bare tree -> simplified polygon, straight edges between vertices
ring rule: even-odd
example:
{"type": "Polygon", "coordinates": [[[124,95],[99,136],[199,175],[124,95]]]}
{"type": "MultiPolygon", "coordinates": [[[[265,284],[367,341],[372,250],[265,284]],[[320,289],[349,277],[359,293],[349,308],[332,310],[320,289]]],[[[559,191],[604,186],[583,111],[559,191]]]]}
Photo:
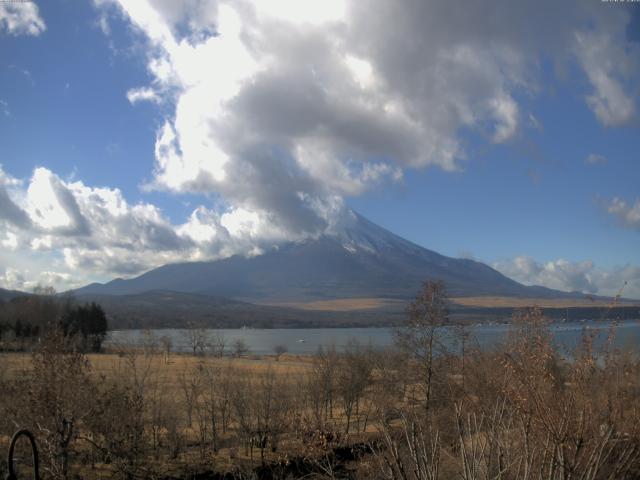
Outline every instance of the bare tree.
{"type": "Polygon", "coordinates": [[[425,413],[429,413],[430,404],[433,390],[434,376],[434,360],[437,349],[441,347],[438,336],[438,328],[442,326],[448,322],[448,300],[443,281],[429,281],[425,282],[415,299],[408,307],[406,321],[400,328],[396,329],[396,339],[398,346],[417,362],[420,380],[423,390],[425,413]]]}
{"type": "Polygon", "coordinates": [[[213,336],[211,340],[211,344],[212,350],[213,355],[217,357],[223,357],[225,353],[226,343],[226,339],[222,332],[216,331],[213,336]]]}
{"type": "Polygon", "coordinates": [[[370,359],[369,351],[364,349],[354,340],[348,342],[344,352],[340,357],[339,367],[337,371],[337,391],[342,401],[342,405],[346,420],[345,434],[349,433],[352,418],[354,413],[357,419],[359,412],[360,402],[371,379],[372,369],[372,363],[370,359]]]}
{"type": "Polygon", "coordinates": [[[394,430],[388,422],[381,422],[380,429],[382,447],[377,448],[376,455],[383,478],[394,480],[437,480],[440,476],[441,454],[441,442],[438,432],[425,431],[422,422],[410,413],[403,413],[400,417],[400,427],[394,430]]]}
{"type": "Polygon", "coordinates": [[[220,369],[217,380],[217,393],[216,397],[217,405],[217,410],[220,415],[222,433],[226,435],[231,419],[231,402],[233,385],[233,381],[237,376],[236,369],[229,365],[220,369]]]}
{"type": "Polygon", "coordinates": [[[161,452],[162,437],[166,427],[166,423],[165,419],[169,411],[173,410],[169,406],[170,397],[167,393],[167,378],[154,368],[148,378],[147,385],[145,403],[145,408],[148,419],[148,430],[151,434],[151,446],[156,460],[160,458],[161,452]]]}
{"type": "Polygon", "coordinates": [[[170,336],[166,335],[165,335],[160,338],[160,342],[162,347],[162,352],[163,350],[165,364],[169,363],[170,356],[172,348],[172,340],[170,336]]]}
{"type": "Polygon", "coordinates": [[[182,392],[184,401],[185,410],[187,418],[187,424],[190,428],[193,423],[193,414],[200,392],[201,386],[200,382],[202,378],[193,372],[185,368],[178,376],[178,383],[182,392]]]}
{"type": "Polygon", "coordinates": [[[190,324],[189,327],[183,331],[183,336],[187,344],[192,351],[193,355],[204,354],[211,344],[210,336],[208,330],[202,328],[198,328],[190,324]]]}
{"type": "Polygon", "coordinates": [[[219,439],[220,433],[226,433],[227,426],[229,421],[230,397],[230,380],[234,377],[233,369],[226,368],[210,365],[201,365],[198,369],[198,373],[201,379],[200,382],[201,387],[200,404],[203,412],[201,419],[207,423],[211,436],[211,446],[215,453],[219,447],[219,439]]]}
{"type": "Polygon", "coordinates": [[[252,457],[254,446],[260,450],[261,462],[265,463],[265,451],[269,445],[272,451],[276,452],[279,439],[286,429],[288,418],[289,403],[291,399],[290,390],[282,377],[278,377],[273,370],[269,369],[257,377],[244,376],[238,379],[234,385],[233,404],[241,434],[244,438],[245,446],[252,457]]]}
{"type": "Polygon", "coordinates": [[[339,365],[339,358],[334,345],[327,350],[320,348],[317,353],[313,358],[312,368],[307,377],[306,388],[307,393],[311,406],[316,429],[323,429],[326,422],[333,417],[334,402],[336,394],[337,372],[339,365]]]}

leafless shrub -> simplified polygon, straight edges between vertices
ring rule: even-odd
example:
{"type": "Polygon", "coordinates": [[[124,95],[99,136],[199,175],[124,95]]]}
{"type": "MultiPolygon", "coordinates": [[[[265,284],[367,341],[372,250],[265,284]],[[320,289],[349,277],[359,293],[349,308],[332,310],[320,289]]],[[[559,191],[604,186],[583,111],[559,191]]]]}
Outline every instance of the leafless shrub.
{"type": "Polygon", "coordinates": [[[323,430],[326,423],[333,418],[333,412],[335,400],[338,363],[338,355],[334,347],[325,350],[320,349],[313,359],[312,367],[305,377],[305,391],[307,400],[311,411],[310,418],[313,428],[323,430]]]}
{"type": "Polygon", "coordinates": [[[383,478],[405,480],[435,480],[439,479],[441,449],[439,435],[437,431],[426,430],[422,421],[412,413],[400,413],[400,425],[394,428],[387,422],[380,422],[380,431],[382,439],[382,448],[378,449],[377,453],[381,473],[383,478]]]}
{"type": "Polygon", "coordinates": [[[208,351],[212,342],[209,331],[204,328],[197,327],[193,325],[189,324],[187,329],[182,332],[182,334],[187,344],[192,351],[193,355],[203,355],[208,351]]]}
{"type": "Polygon", "coordinates": [[[344,352],[339,357],[338,368],[336,374],[336,388],[337,392],[340,397],[342,406],[346,421],[345,434],[349,433],[353,415],[358,420],[360,406],[366,389],[370,385],[373,364],[371,360],[370,351],[361,347],[356,341],[350,341],[346,347],[344,352]]]}
{"type": "Polygon", "coordinates": [[[288,425],[288,408],[292,397],[287,384],[270,369],[257,377],[248,375],[234,382],[232,402],[240,433],[243,439],[245,446],[252,458],[254,446],[259,449],[261,461],[264,465],[265,459],[265,451],[269,445],[274,453],[277,449],[280,436],[285,432],[288,425]]]}
{"type": "Polygon", "coordinates": [[[193,415],[201,389],[201,381],[202,379],[200,375],[188,368],[184,368],[178,376],[178,382],[183,398],[186,417],[186,423],[190,428],[193,424],[193,415]]]}
{"type": "Polygon", "coordinates": [[[85,440],[90,443],[98,460],[112,466],[115,474],[128,479],[137,478],[144,475],[149,447],[145,433],[145,398],[142,390],[135,388],[132,383],[115,380],[102,382],[96,396],[96,414],[87,419],[87,429],[85,440]]]}
{"type": "Polygon", "coordinates": [[[221,421],[221,414],[219,410],[220,405],[218,388],[222,382],[220,380],[222,376],[220,369],[212,366],[200,365],[198,369],[199,383],[201,385],[199,398],[197,400],[197,407],[200,426],[200,438],[201,448],[204,448],[208,441],[207,434],[210,433],[211,437],[211,447],[215,453],[218,448],[218,439],[221,421]]]}
{"type": "Polygon", "coordinates": [[[143,348],[141,352],[131,345],[120,350],[120,362],[111,376],[100,379],[93,402],[95,406],[95,414],[85,419],[86,430],[83,440],[90,444],[97,459],[111,466],[116,476],[129,479],[147,477],[151,474],[149,459],[149,454],[153,453],[154,457],[158,457],[160,449],[160,425],[168,408],[164,405],[163,392],[163,383],[153,365],[156,349],[152,348],[143,348]]]}
{"type": "Polygon", "coordinates": [[[27,393],[24,406],[23,414],[29,428],[36,432],[46,462],[43,467],[53,478],[69,479],[72,456],[76,453],[75,444],[84,420],[92,415],[92,400],[95,391],[90,376],[90,367],[84,355],[74,350],[62,333],[54,330],[42,340],[32,356],[32,367],[26,374],[24,387],[27,393]]]}

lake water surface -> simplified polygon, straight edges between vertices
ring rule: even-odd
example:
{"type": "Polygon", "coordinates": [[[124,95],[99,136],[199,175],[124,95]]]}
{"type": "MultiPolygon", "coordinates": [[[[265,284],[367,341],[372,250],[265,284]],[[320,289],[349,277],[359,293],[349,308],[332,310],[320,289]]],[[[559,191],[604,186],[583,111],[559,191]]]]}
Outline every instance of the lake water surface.
{"type": "MultiPolygon", "coordinates": [[[[393,328],[323,328],[318,329],[221,329],[208,331],[211,335],[220,334],[224,337],[228,352],[232,351],[232,344],[241,338],[249,348],[249,353],[256,355],[273,354],[275,346],[282,345],[292,354],[311,354],[317,352],[320,347],[326,348],[334,345],[339,350],[343,349],[349,341],[356,340],[362,345],[370,345],[374,348],[384,348],[392,345],[394,341],[393,328]]],[[[610,322],[591,322],[554,323],[551,328],[555,343],[562,349],[570,350],[578,343],[584,331],[596,334],[596,343],[605,341],[610,331],[610,322]]],[[[478,325],[466,328],[467,342],[488,350],[503,341],[512,327],[508,325],[478,325]]],[[[625,321],[616,325],[614,345],[616,348],[637,350],[640,346],[640,321],[625,321]]],[[[126,344],[143,344],[149,333],[142,330],[118,330],[109,332],[105,345],[126,344]]],[[[150,331],[153,338],[158,340],[164,336],[170,337],[173,351],[188,352],[190,348],[185,329],[162,329],[150,331]]],[[[454,338],[459,330],[452,327],[442,328],[442,336],[452,348],[457,348],[454,338]]]]}

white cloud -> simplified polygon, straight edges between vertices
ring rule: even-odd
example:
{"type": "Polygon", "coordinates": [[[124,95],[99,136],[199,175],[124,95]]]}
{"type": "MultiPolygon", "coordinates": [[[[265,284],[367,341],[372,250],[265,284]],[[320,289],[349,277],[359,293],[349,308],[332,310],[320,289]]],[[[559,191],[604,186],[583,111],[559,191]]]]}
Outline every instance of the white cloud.
{"type": "MultiPolygon", "coordinates": [[[[0,230],[6,233],[1,240],[4,247],[13,249],[15,258],[31,258],[42,254],[50,261],[57,258],[60,275],[73,275],[80,281],[87,275],[110,277],[118,273],[137,273],[162,263],[188,258],[189,250],[197,247],[188,236],[182,236],[154,205],[146,204],[129,205],[118,189],[88,187],[81,182],[66,182],[48,169],[40,167],[36,169],[28,182],[21,182],[7,175],[0,169],[0,230]]],[[[43,267],[42,271],[53,271],[43,267]]]]}
{"type": "Polygon", "coordinates": [[[0,272],[0,287],[8,289],[24,289],[25,279],[23,274],[17,270],[12,268],[7,268],[2,272],[0,272]]]}
{"type": "Polygon", "coordinates": [[[127,91],[126,95],[129,102],[133,104],[146,101],[156,103],[160,101],[160,99],[156,91],[150,88],[142,87],[138,88],[134,88],[127,91]]]}
{"type": "Polygon", "coordinates": [[[622,289],[624,297],[640,298],[640,267],[628,265],[606,269],[597,267],[592,261],[572,262],[562,259],[541,263],[528,256],[519,256],[512,259],[503,260],[492,264],[493,267],[505,275],[526,285],[539,285],[555,289],[567,291],[577,291],[585,293],[614,296],[622,289]]]}
{"type": "Polygon", "coordinates": [[[105,36],[109,36],[111,33],[111,28],[107,17],[106,14],[100,16],[97,22],[97,25],[105,36]]]}
{"type": "Polygon", "coordinates": [[[588,78],[594,88],[594,92],[586,97],[587,103],[594,112],[601,123],[607,126],[614,126],[626,124],[635,118],[636,114],[635,98],[630,88],[624,88],[632,73],[637,67],[632,60],[640,55],[640,48],[636,45],[630,44],[616,34],[621,29],[605,32],[576,33],[577,45],[577,55],[588,78]]]}
{"type": "Polygon", "coordinates": [[[31,276],[29,271],[24,272],[11,267],[0,270],[0,288],[25,291],[33,291],[36,286],[51,286],[55,285],[56,290],[60,291],[64,291],[78,286],[77,282],[75,282],[72,275],[68,273],[63,273],[52,271],[41,271],[31,276]]]}
{"type": "Polygon", "coordinates": [[[589,261],[574,263],[561,259],[544,263],[539,263],[530,257],[520,256],[513,259],[494,263],[493,267],[502,273],[522,283],[529,285],[535,284],[562,290],[595,293],[597,288],[592,282],[590,275],[594,268],[593,262],[589,261]]]}
{"type": "Polygon", "coordinates": [[[24,228],[30,227],[31,223],[29,216],[17,203],[16,198],[16,191],[22,183],[18,180],[5,173],[0,164],[0,223],[5,223],[13,227],[24,228]]]}
{"type": "Polygon", "coordinates": [[[325,0],[322,2],[307,2],[295,0],[274,0],[267,2],[255,2],[255,6],[259,15],[276,19],[288,22],[294,22],[298,24],[304,24],[321,25],[330,22],[340,21],[344,18],[347,8],[347,2],[344,0],[325,0]]]}
{"type": "Polygon", "coordinates": [[[345,54],[344,61],[352,77],[363,89],[371,89],[379,85],[376,78],[371,64],[366,60],[354,56],[350,54],[345,54]]]}
{"type": "Polygon", "coordinates": [[[85,235],[89,233],[87,221],[80,211],[76,198],[70,192],[67,187],[57,176],[47,169],[40,167],[35,170],[32,177],[27,190],[27,202],[26,209],[33,224],[44,232],[63,235],[85,235]]]}
{"type": "Polygon", "coordinates": [[[627,227],[640,230],[640,199],[636,199],[635,204],[630,204],[623,200],[617,197],[616,197],[610,201],[607,206],[607,212],[617,218],[627,227]]]}
{"type": "Polygon", "coordinates": [[[10,231],[7,231],[3,233],[5,237],[0,243],[3,247],[9,250],[14,250],[17,248],[18,244],[18,238],[16,234],[10,231]]]}
{"type": "Polygon", "coordinates": [[[45,23],[39,14],[38,8],[35,2],[0,2],[0,32],[5,31],[12,35],[29,35],[36,36],[42,33],[46,28],[45,23]]]}
{"type": "Polygon", "coordinates": [[[494,115],[496,122],[495,132],[493,136],[493,142],[500,143],[507,141],[516,133],[518,126],[518,106],[514,100],[509,95],[504,95],[492,99],[491,106],[494,111],[494,115]]]}
{"type": "Polygon", "coordinates": [[[602,155],[593,153],[590,153],[585,160],[585,162],[591,165],[606,164],[607,162],[607,158],[602,155]]]}
{"type": "MultiPolygon", "coordinates": [[[[59,290],[79,286],[98,279],[108,280],[118,276],[133,276],[163,264],[185,261],[200,261],[227,257],[236,254],[256,255],[277,243],[303,236],[293,237],[287,231],[276,228],[273,219],[263,214],[236,208],[221,214],[201,206],[196,207],[185,223],[179,224],[171,223],[156,206],[148,203],[129,204],[118,189],[86,186],[82,181],[65,181],[48,169],[39,166],[26,182],[7,175],[0,167],[0,246],[0,263],[4,269],[0,279],[0,286],[29,290],[39,283],[54,286],[59,290]]],[[[326,211],[326,216],[336,216],[326,211]]]]}
{"type": "Polygon", "coordinates": [[[564,66],[578,60],[593,90],[584,92],[590,106],[604,125],[617,125],[630,121],[636,108],[628,86],[638,73],[632,59],[637,48],[624,37],[629,12],[572,1],[515,2],[500,0],[460,8],[455,3],[333,0],[324,2],[228,0],[168,2],[164,0],[100,0],[99,4],[117,5],[137,31],[143,32],[149,42],[148,69],[153,78],[150,86],[129,90],[129,101],[159,98],[175,105],[175,112],[157,132],[155,175],[146,187],[177,192],[216,193],[232,207],[271,218],[276,229],[315,234],[331,222],[320,214],[335,197],[357,195],[381,183],[399,181],[404,169],[437,166],[449,171],[461,170],[466,157],[461,131],[474,130],[495,144],[511,141],[532,116],[518,99],[538,94],[542,59],[549,58],[564,66]]]}

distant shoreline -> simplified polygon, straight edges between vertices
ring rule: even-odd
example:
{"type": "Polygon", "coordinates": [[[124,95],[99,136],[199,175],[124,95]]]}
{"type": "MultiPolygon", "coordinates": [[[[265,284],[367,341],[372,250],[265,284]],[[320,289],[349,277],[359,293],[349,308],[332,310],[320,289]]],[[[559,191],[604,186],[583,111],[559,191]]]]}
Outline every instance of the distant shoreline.
{"type": "MultiPolygon", "coordinates": [[[[381,325],[337,325],[333,324],[323,325],[314,325],[307,326],[291,327],[285,326],[264,326],[254,327],[250,326],[236,327],[201,326],[197,328],[213,331],[220,330],[245,331],[278,330],[320,330],[324,329],[331,330],[350,330],[379,329],[390,330],[395,329],[401,326],[400,324],[381,325]]],[[[640,314],[638,317],[619,319],[610,318],[598,319],[585,319],[564,321],[551,319],[550,324],[555,326],[566,324],[570,325],[583,323],[588,324],[596,323],[609,325],[613,322],[619,323],[640,322],[640,314]]],[[[496,326],[509,326],[513,321],[510,319],[505,321],[475,322],[477,323],[469,322],[465,323],[451,322],[442,325],[442,327],[461,327],[472,328],[496,326]]],[[[108,332],[143,331],[148,330],[154,332],[166,330],[191,330],[187,326],[166,327],[148,328],[118,328],[108,329],[108,332]]]]}

